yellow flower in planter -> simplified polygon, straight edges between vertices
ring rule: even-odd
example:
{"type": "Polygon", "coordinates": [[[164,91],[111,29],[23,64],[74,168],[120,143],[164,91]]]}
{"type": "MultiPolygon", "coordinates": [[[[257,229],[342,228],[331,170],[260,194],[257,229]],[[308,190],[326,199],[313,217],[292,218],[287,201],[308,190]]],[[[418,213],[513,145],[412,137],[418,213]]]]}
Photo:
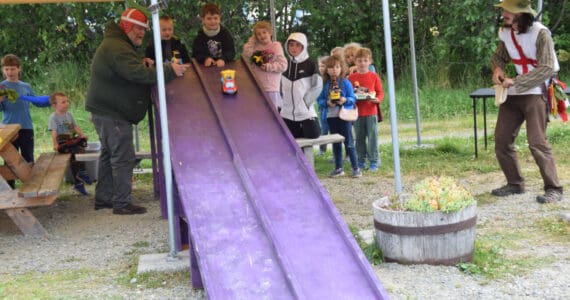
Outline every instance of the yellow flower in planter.
{"type": "Polygon", "coordinates": [[[405,209],[409,211],[426,212],[441,211],[447,213],[460,210],[465,207],[472,205],[476,202],[471,193],[464,187],[460,185],[457,181],[450,177],[442,176],[430,177],[423,180],[415,186],[412,194],[404,205],[405,209]]]}

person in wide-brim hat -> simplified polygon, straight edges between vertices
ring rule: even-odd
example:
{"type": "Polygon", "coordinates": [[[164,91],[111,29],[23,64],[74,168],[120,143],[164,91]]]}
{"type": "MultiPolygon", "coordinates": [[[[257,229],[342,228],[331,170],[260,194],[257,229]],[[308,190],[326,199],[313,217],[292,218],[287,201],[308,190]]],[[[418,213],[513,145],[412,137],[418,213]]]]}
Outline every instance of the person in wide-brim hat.
{"type": "Polygon", "coordinates": [[[502,103],[506,88],[506,100],[499,106],[495,128],[495,155],[507,182],[501,187],[491,190],[492,195],[502,197],[525,193],[525,182],[520,166],[515,141],[524,122],[526,129],[528,145],[542,178],[544,193],[536,196],[537,203],[555,203],[563,200],[563,187],[558,177],[554,156],[546,134],[549,111],[547,100],[544,94],[544,87],[550,83],[550,78],[560,70],[550,30],[535,19],[537,14],[530,6],[530,0],[504,0],[494,7],[502,9],[501,15],[503,22],[498,32],[499,43],[491,59],[492,79],[497,88],[496,95],[496,103],[502,103]],[[514,66],[516,74],[509,76],[506,70],[508,66],[514,66]]]}
{"type": "Polygon", "coordinates": [[[530,0],[504,0],[498,4],[495,5],[495,7],[499,7],[505,10],[515,14],[522,13],[528,13],[532,15],[534,17],[536,17],[537,13],[534,9],[531,8],[531,5],[530,0]]]}

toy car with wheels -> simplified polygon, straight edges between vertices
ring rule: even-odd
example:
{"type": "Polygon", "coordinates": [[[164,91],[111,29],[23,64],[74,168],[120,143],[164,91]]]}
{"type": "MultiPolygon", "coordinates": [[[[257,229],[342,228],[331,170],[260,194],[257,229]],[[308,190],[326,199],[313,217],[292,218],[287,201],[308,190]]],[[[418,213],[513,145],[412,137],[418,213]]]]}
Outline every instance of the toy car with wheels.
{"type": "Polygon", "coordinates": [[[366,100],[372,100],[376,99],[376,94],[373,90],[372,92],[364,92],[366,93],[361,92],[355,93],[355,97],[357,101],[366,100]]]}
{"type": "Polygon", "coordinates": [[[374,91],[369,91],[369,89],[365,87],[360,86],[358,81],[354,81],[354,91],[356,100],[372,100],[376,99],[376,92],[374,91]]]}
{"type": "Polygon", "coordinates": [[[329,94],[329,98],[331,102],[337,102],[340,100],[341,96],[341,91],[339,86],[338,85],[334,85],[330,91],[329,94]]]}
{"type": "Polygon", "coordinates": [[[83,137],[79,137],[76,135],[72,136],[74,137],[64,140],[58,142],[59,146],[58,151],[60,153],[72,153],[74,154],[79,153],[83,153],[88,144],[87,142],[87,138],[83,137]]]}
{"type": "Polygon", "coordinates": [[[230,69],[226,69],[226,70],[221,71],[221,76],[222,92],[225,94],[232,95],[236,93],[237,93],[237,85],[235,79],[235,70],[230,69]]]}

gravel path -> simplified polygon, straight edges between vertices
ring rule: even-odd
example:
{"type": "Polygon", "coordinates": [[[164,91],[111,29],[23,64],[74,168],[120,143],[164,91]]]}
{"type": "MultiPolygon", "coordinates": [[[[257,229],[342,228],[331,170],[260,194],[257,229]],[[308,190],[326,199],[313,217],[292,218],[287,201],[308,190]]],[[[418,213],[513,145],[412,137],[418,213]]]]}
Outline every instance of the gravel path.
{"type": "MultiPolygon", "coordinates": [[[[534,238],[501,242],[513,243],[513,249],[505,249],[505,255],[509,257],[538,257],[547,262],[517,275],[510,275],[506,278],[491,280],[478,276],[467,275],[455,267],[420,265],[401,265],[394,263],[385,263],[373,267],[384,287],[394,299],[570,299],[570,236],[562,242],[554,242],[538,237],[538,241],[534,238]]],[[[539,182],[527,182],[527,193],[520,195],[498,198],[486,195],[493,202],[488,204],[479,204],[477,234],[493,233],[501,229],[507,236],[510,231],[524,232],[528,228],[532,228],[538,220],[546,219],[559,220],[561,212],[570,210],[567,198],[559,204],[541,205],[535,201],[536,194],[540,192],[539,182]]],[[[369,209],[374,201],[394,191],[394,181],[390,179],[367,178],[366,175],[358,181],[349,178],[321,180],[335,201],[346,221],[360,228],[370,229],[373,218],[369,209]],[[349,195],[359,195],[356,199],[349,195]]],[[[478,195],[489,193],[491,189],[499,187],[503,180],[500,174],[488,174],[484,176],[463,179],[462,183],[478,195]]],[[[414,178],[404,179],[403,187],[413,186],[414,178]]]]}
{"type": "MultiPolygon", "coordinates": [[[[37,288],[49,290],[49,298],[79,298],[102,299],[114,298],[135,299],[205,299],[203,291],[192,289],[186,278],[163,283],[162,287],[150,288],[129,277],[128,273],[140,253],[167,253],[167,222],[161,219],[159,204],[149,194],[150,188],[137,189],[135,194],[136,202],[149,208],[149,213],[136,216],[115,216],[108,210],[93,211],[92,197],[79,197],[67,185],[62,197],[54,206],[34,208],[33,212],[52,236],[47,241],[21,236],[17,229],[5,215],[0,216],[0,298],[19,298],[3,291],[2,282],[12,282],[17,278],[36,276],[46,283],[37,283],[37,288]],[[87,270],[87,274],[73,280],[52,282],[47,279],[51,274],[58,274],[67,270],[87,270]],[[126,278],[127,283],[120,283],[120,278],[126,278]]],[[[511,257],[543,257],[545,262],[527,271],[494,280],[464,274],[454,267],[419,265],[405,266],[392,263],[386,263],[373,267],[385,288],[394,299],[564,299],[570,297],[570,238],[561,241],[538,237],[534,234],[531,238],[516,238],[505,251],[505,255],[511,257]]],[[[539,182],[531,182],[526,194],[496,199],[489,197],[489,203],[479,204],[477,234],[492,233],[497,230],[523,232],[527,229],[531,230],[538,219],[557,218],[561,211],[570,210],[568,198],[559,204],[539,205],[533,200],[539,189],[539,182]]],[[[362,229],[372,229],[372,202],[384,195],[392,193],[394,184],[393,179],[374,177],[366,174],[357,180],[351,178],[323,179],[322,183],[329,192],[347,223],[362,229]]],[[[464,184],[480,195],[484,195],[503,181],[498,175],[488,175],[463,179],[464,184]]],[[[404,178],[404,186],[410,186],[415,178],[404,178]]]]}

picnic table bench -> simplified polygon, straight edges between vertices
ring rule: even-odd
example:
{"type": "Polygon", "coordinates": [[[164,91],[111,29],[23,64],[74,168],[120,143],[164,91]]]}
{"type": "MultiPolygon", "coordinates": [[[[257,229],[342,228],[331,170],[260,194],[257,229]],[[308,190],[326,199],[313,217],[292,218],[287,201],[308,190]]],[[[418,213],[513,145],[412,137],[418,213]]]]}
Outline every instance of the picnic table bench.
{"type": "MultiPolygon", "coordinates": [[[[101,152],[93,152],[89,153],[81,153],[75,154],[75,159],[78,161],[85,161],[83,162],[90,161],[94,161],[99,159],[100,153],[101,152]]],[[[152,158],[152,154],[150,152],[140,151],[135,153],[135,156],[136,160],[146,159],[150,159],[152,158]]]]}
{"type": "Polygon", "coordinates": [[[300,138],[296,139],[297,144],[301,147],[306,158],[310,165],[314,168],[314,155],[313,146],[327,144],[342,142],[344,141],[344,137],[339,134],[330,134],[326,135],[322,135],[317,138],[313,139],[300,138]]]}
{"type": "Polygon", "coordinates": [[[11,141],[16,138],[20,128],[20,124],[9,124],[0,129],[0,156],[5,160],[5,165],[0,167],[0,210],[5,211],[19,229],[26,235],[47,237],[47,232],[27,207],[51,205],[57,199],[65,172],[69,165],[70,154],[42,153],[34,164],[27,163],[12,144],[11,141]],[[23,184],[19,189],[13,190],[6,181],[20,179],[23,184]]]}

